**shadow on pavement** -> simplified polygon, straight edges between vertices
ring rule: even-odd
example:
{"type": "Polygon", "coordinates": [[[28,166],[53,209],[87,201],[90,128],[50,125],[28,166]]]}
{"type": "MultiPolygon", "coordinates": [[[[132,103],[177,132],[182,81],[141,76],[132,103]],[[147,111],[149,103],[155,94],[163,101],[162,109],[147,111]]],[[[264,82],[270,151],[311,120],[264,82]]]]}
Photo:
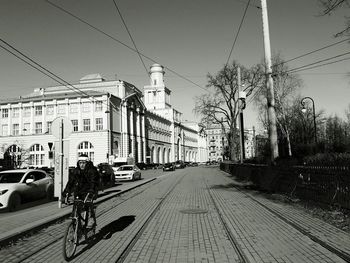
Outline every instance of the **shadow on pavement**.
{"type": "Polygon", "coordinates": [[[110,239],[114,233],[122,231],[131,224],[132,224],[135,219],[136,216],[132,215],[128,216],[123,216],[101,228],[98,233],[97,232],[93,238],[88,242],[87,246],[86,246],[76,254],[74,256],[71,260],[77,257],[81,254],[82,254],[87,250],[91,248],[103,239],[110,239]]]}

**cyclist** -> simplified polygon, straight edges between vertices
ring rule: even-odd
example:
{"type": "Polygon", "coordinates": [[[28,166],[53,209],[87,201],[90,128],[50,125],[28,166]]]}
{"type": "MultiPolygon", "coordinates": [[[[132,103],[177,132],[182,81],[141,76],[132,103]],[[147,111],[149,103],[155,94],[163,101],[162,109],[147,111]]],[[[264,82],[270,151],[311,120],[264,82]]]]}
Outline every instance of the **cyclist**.
{"type": "Polygon", "coordinates": [[[85,206],[85,210],[90,213],[94,221],[92,225],[90,223],[90,219],[88,227],[92,227],[96,226],[96,218],[94,209],[93,200],[97,198],[99,179],[99,174],[97,170],[89,159],[87,155],[83,154],[78,157],[77,167],[69,174],[69,179],[64,191],[63,190],[64,203],[68,203],[69,198],[72,193],[74,198],[78,198],[84,201],[85,206]]]}

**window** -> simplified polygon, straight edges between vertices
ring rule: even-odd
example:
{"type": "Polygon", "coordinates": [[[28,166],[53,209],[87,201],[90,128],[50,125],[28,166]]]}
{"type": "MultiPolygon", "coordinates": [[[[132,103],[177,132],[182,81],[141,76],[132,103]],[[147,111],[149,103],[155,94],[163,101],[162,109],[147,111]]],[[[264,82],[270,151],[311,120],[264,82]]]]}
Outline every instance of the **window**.
{"type": "Polygon", "coordinates": [[[42,132],[42,122],[36,122],[35,125],[35,134],[41,134],[42,132]]]}
{"type": "Polygon", "coordinates": [[[18,118],[19,116],[19,108],[13,108],[12,111],[12,117],[14,118],[18,118]]]}
{"type": "Polygon", "coordinates": [[[46,114],[49,115],[53,115],[54,113],[54,105],[47,105],[46,108],[46,114]]]}
{"type": "Polygon", "coordinates": [[[30,149],[29,162],[30,165],[37,166],[42,166],[44,163],[44,158],[45,154],[44,153],[44,149],[42,145],[38,144],[34,144],[30,149]]]}
{"type": "Polygon", "coordinates": [[[30,117],[31,115],[31,107],[24,107],[23,110],[23,117],[30,117]]]}
{"type": "Polygon", "coordinates": [[[2,118],[8,118],[8,109],[2,109],[2,118]]]}
{"type": "Polygon", "coordinates": [[[78,156],[84,154],[88,155],[91,161],[93,162],[94,160],[94,149],[93,145],[89,142],[88,141],[84,141],[78,145],[78,156]]]}
{"type": "Polygon", "coordinates": [[[2,127],[2,136],[8,136],[8,125],[7,124],[3,124],[2,127]]]}
{"type": "Polygon", "coordinates": [[[103,107],[102,102],[103,101],[96,101],[95,104],[95,111],[98,112],[102,111],[102,105],[103,107]]]}
{"type": "Polygon", "coordinates": [[[57,107],[57,114],[62,115],[64,115],[66,110],[66,105],[64,104],[58,104],[57,107]]]}
{"type": "Polygon", "coordinates": [[[23,134],[26,135],[30,133],[30,123],[24,123],[23,126],[23,134]]]}
{"type": "Polygon", "coordinates": [[[90,110],[90,102],[85,102],[83,103],[82,104],[82,111],[85,112],[89,112],[90,110]]]}
{"type": "Polygon", "coordinates": [[[73,132],[77,132],[78,130],[78,120],[71,120],[73,127],[73,132]]]}
{"type": "Polygon", "coordinates": [[[103,119],[101,118],[96,118],[96,130],[103,130],[103,119]]]}
{"type": "Polygon", "coordinates": [[[12,134],[15,135],[13,136],[19,135],[19,124],[13,124],[12,134]]]}
{"type": "Polygon", "coordinates": [[[90,131],[90,119],[83,119],[83,131],[90,131]]]}
{"type": "Polygon", "coordinates": [[[78,111],[78,104],[77,103],[74,103],[70,104],[69,108],[70,106],[70,113],[77,113],[78,111]]]}
{"type": "Polygon", "coordinates": [[[35,115],[37,116],[41,116],[42,114],[42,106],[35,106],[35,115]]]}
{"type": "Polygon", "coordinates": [[[52,128],[51,130],[52,126],[52,121],[48,121],[47,124],[47,133],[51,134],[52,132],[52,128]]]}

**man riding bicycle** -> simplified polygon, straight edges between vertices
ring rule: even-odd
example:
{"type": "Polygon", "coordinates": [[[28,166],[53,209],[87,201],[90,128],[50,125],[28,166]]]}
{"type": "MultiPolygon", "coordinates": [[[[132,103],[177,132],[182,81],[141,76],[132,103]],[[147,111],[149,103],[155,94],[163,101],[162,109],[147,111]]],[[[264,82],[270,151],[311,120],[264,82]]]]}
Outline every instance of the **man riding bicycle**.
{"type": "Polygon", "coordinates": [[[97,198],[99,179],[99,174],[97,170],[89,159],[87,155],[83,154],[78,157],[77,167],[69,174],[69,179],[64,191],[63,190],[64,203],[68,203],[70,195],[73,194],[74,198],[77,198],[83,200],[85,205],[85,210],[91,214],[91,218],[93,218],[93,225],[88,224],[88,227],[92,227],[96,226],[96,218],[93,204],[93,200],[97,198]]]}

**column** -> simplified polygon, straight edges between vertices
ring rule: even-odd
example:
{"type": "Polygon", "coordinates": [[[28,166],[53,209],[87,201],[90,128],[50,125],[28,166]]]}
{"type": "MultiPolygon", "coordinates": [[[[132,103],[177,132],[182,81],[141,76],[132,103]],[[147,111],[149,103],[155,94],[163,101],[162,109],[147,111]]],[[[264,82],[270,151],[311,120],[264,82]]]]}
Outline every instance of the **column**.
{"type": "Polygon", "coordinates": [[[141,139],[141,126],[140,113],[140,109],[138,106],[136,109],[136,132],[137,150],[137,162],[142,162],[142,156],[141,139]]]}
{"type": "Polygon", "coordinates": [[[130,123],[130,134],[129,132],[130,140],[130,152],[133,156],[135,160],[137,157],[135,155],[135,142],[134,125],[134,111],[133,113],[134,108],[132,106],[130,109],[129,121],[130,123]]]}
{"type": "Polygon", "coordinates": [[[122,124],[121,128],[122,142],[121,149],[120,154],[121,152],[121,157],[127,157],[128,155],[129,148],[128,141],[128,126],[127,118],[128,112],[125,103],[122,103],[121,108],[121,114],[122,124]]]}
{"type": "Polygon", "coordinates": [[[145,116],[144,111],[141,116],[141,127],[142,131],[141,129],[142,135],[142,146],[143,162],[147,163],[146,162],[146,145],[145,128],[145,116]]]}

